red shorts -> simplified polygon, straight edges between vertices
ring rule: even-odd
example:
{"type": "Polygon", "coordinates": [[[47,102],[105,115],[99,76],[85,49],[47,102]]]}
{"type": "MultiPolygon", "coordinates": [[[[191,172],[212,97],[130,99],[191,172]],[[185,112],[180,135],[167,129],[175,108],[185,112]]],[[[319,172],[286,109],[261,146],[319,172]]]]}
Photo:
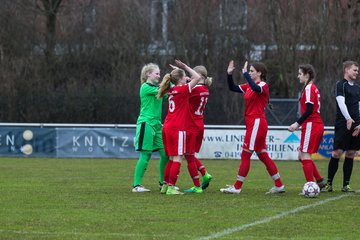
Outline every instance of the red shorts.
{"type": "Polygon", "coordinates": [[[252,118],[246,117],[248,118],[245,118],[246,127],[246,131],[243,146],[244,149],[252,150],[256,151],[260,151],[264,149],[267,149],[266,144],[266,139],[268,128],[267,122],[265,118],[252,118]]]}
{"type": "Polygon", "coordinates": [[[318,149],[322,140],[323,135],[324,131],[324,125],[321,123],[306,122],[308,123],[302,124],[301,135],[300,146],[299,151],[310,154],[318,152],[318,149]]]}
{"type": "Polygon", "coordinates": [[[204,131],[204,127],[200,127],[196,128],[193,128],[187,131],[186,132],[186,153],[193,154],[196,152],[197,153],[199,152],[203,141],[204,131]]]}
{"type": "Polygon", "coordinates": [[[164,149],[167,155],[170,156],[175,156],[184,155],[186,147],[186,133],[185,131],[181,131],[170,128],[166,128],[164,127],[162,132],[162,136],[164,145],[164,149]]]}

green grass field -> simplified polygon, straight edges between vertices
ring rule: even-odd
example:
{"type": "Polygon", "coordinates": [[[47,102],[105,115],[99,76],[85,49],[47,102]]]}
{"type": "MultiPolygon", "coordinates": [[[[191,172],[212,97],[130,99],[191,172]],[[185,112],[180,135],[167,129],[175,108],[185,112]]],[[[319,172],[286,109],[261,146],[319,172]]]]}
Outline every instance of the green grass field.
{"type": "MultiPolygon", "coordinates": [[[[308,199],[298,195],[304,182],[301,164],[295,161],[276,162],[287,189],[286,193],[279,195],[264,195],[273,183],[260,161],[252,161],[250,172],[240,195],[229,195],[221,193],[219,189],[227,184],[233,184],[240,161],[232,160],[203,160],[205,165],[214,178],[206,192],[202,194],[188,194],[180,196],[171,196],[161,195],[158,190],[157,160],[151,160],[143,184],[153,191],[146,193],[132,193],[131,188],[136,160],[98,159],[0,158],[0,239],[248,239],[360,239],[359,221],[360,217],[360,193],[346,194],[340,192],[342,181],[342,161],[334,183],[335,193],[322,193],[317,199],[308,199]]],[[[191,181],[184,162],[177,185],[182,189],[191,187],[191,181]]],[[[360,163],[355,161],[351,186],[355,189],[360,189],[360,163]]],[[[318,161],[317,166],[326,178],[328,161],[318,161]]]]}

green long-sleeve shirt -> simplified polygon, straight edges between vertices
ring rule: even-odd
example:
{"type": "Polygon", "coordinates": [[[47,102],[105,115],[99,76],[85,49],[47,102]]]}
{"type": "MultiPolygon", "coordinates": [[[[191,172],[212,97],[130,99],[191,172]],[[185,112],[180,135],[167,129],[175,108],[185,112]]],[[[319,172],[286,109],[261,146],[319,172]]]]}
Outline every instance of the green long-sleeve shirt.
{"type": "Polygon", "coordinates": [[[142,122],[147,122],[151,124],[161,123],[162,113],[162,103],[163,99],[157,99],[158,87],[157,85],[153,85],[149,83],[143,83],[140,89],[140,112],[139,116],[137,120],[137,124],[138,124],[142,122]]]}

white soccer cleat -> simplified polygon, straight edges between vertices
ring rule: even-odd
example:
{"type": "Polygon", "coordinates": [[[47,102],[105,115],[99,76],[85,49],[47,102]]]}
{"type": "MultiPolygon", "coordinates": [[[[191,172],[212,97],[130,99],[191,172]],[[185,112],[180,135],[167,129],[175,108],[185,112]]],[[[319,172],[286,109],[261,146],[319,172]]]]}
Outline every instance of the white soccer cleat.
{"type": "Polygon", "coordinates": [[[150,190],[145,188],[145,187],[140,185],[135,187],[132,189],[132,192],[137,193],[146,192],[150,192],[150,190]]]}
{"type": "Polygon", "coordinates": [[[240,194],[241,190],[242,189],[237,189],[233,186],[229,186],[228,188],[221,188],[220,191],[224,193],[233,194],[240,194]]]}
{"type": "Polygon", "coordinates": [[[280,187],[273,186],[268,192],[265,193],[267,194],[271,194],[284,193],[285,191],[285,186],[283,185],[280,187]]]}

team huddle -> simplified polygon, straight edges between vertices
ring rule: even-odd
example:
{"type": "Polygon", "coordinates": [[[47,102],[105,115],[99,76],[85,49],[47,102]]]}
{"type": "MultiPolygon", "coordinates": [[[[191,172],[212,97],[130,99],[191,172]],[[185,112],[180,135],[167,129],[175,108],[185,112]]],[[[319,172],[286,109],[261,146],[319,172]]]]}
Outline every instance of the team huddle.
{"type": "MultiPolygon", "coordinates": [[[[179,60],[175,60],[175,65],[170,65],[172,71],[164,76],[160,84],[160,70],[158,65],[151,63],[144,66],[141,72],[140,105],[140,113],[136,125],[136,136],[135,149],[141,153],[135,168],[134,181],[132,192],[150,192],[142,184],[142,180],[148,165],[152,152],[156,151],[160,152],[159,169],[159,183],[160,193],[168,195],[178,195],[186,193],[201,193],[208,187],[212,177],[199,159],[194,155],[200,151],[204,133],[204,111],[209,95],[209,90],[212,80],[204,66],[190,67],[179,60]],[[176,184],[180,172],[181,164],[184,157],[187,162],[187,167],[194,186],[181,192],[176,184]],[[168,112],[162,126],[162,99],[168,99],[168,112]]],[[[322,177],[312,159],[312,154],[317,152],[324,132],[324,125],[320,115],[320,92],[314,83],[315,77],[315,71],[313,66],[309,64],[298,65],[298,81],[304,86],[299,100],[300,104],[301,116],[297,121],[289,126],[288,130],[292,132],[301,128],[299,156],[306,182],[315,182],[322,191],[333,191],[332,183],[338,168],[340,158],[345,151],[345,158],[343,168],[343,192],[352,192],[350,182],[355,154],[360,148],[360,86],[354,82],[358,76],[359,64],[354,61],[345,61],[343,65],[344,78],[336,83],[336,96],[337,108],[333,151],[328,168],[328,177],[327,181],[322,177]]],[[[266,82],[267,68],[262,62],[255,62],[249,65],[246,61],[241,71],[247,83],[236,85],[232,76],[235,69],[234,61],[230,60],[227,70],[227,82],[230,91],[244,94],[245,108],[245,123],[246,129],[241,156],[241,161],[234,184],[220,189],[222,193],[239,194],[250,169],[250,158],[255,151],[259,159],[266,167],[267,172],[274,182],[274,186],[270,188],[267,194],[276,194],[285,192],[285,188],[276,165],[266,151],[266,139],[268,128],[265,112],[267,104],[271,108],[269,101],[269,88],[266,82]]]]}

